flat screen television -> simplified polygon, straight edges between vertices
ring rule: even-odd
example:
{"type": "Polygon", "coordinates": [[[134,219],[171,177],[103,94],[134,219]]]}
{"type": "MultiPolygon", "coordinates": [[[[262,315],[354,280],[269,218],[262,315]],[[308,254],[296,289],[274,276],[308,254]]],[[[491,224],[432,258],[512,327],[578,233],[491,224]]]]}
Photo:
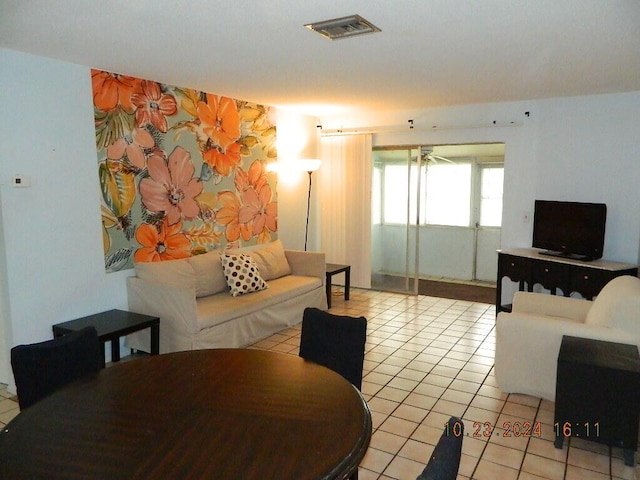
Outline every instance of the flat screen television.
{"type": "Polygon", "coordinates": [[[604,203],[588,203],[561,201],[535,200],[532,247],[545,250],[543,254],[587,261],[594,260],[602,257],[604,243],[607,208],[604,203]]]}

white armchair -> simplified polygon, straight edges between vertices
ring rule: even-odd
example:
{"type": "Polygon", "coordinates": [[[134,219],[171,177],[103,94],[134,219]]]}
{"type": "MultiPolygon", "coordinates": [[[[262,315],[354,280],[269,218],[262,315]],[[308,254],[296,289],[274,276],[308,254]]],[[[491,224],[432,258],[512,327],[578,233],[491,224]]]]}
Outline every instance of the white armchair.
{"type": "Polygon", "coordinates": [[[528,292],[517,292],[514,296],[512,312],[500,312],[496,320],[495,376],[499,387],[506,393],[522,393],[555,401],[557,360],[563,335],[603,340],[640,346],[640,278],[629,276],[621,276],[610,281],[593,301],[528,292]]]}

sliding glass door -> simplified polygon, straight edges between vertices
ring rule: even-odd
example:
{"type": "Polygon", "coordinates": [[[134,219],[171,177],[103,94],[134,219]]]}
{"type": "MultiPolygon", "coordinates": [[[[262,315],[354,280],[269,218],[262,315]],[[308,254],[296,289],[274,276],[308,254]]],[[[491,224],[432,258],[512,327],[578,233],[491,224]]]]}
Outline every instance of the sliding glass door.
{"type": "Polygon", "coordinates": [[[418,293],[419,264],[418,251],[420,230],[418,226],[421,213],[418,200],[422,188],[424,171],[419,148],[386,148],[373,150],[372,205],[372,272],[371,285],[373,289],[414,294],[418,293]]]}
{"type": "Polygon", "coordinates": [[[419,279],[471,282],[495,282],[497,258],[496,252],[500,244],[504,163],[504,144],[421,146],[386,148],[374,148],[373,153],[372,217],[372,289],[417,293],[419,279]]]}

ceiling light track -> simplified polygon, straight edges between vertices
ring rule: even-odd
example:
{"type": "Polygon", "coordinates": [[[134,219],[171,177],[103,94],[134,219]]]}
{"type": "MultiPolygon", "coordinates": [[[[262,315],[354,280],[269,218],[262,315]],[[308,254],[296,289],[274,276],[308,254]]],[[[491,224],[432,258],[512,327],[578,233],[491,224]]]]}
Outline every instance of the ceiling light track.
{"type": "Polygon", "coordinates": [[[391,133],[404,133],[420,131],[454,130],[471,129],[515,127],[522,126],[522,122],[513,121],[503,122],[493,121],[490,123],[463,125],[437,125],[417,127],[411,122],[408,127],[392,126],[388,126],[352,128],[324,129],[319,125],[320,136],[334,136],[364,134],[391,133]]]}

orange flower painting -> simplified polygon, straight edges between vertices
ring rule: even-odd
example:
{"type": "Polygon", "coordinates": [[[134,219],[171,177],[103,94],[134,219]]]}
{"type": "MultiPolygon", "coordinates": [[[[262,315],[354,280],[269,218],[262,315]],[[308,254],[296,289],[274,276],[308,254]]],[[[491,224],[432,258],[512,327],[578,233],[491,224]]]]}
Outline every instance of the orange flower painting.
{"type": "Polygon", "coordinates": [[[96,108],[106,112],[113,110],[118,106],[122,107],[125,111],[132,111],[131,95],[139,82],[137,78],[96,70],[92,70],[92,83],[94,104],[96,108]]]}
{"type": "Polygon", "coordinates": [[[167,116],[175,115],[177,111],[177,104],[174,97],[163,93],[158,83],[145,80],[141,82],[139,91],[135,92],[131,95],[131,102],[137,107],[135,114],[136,124],[141,127],[151,123],[159,132],[166,133],[168,128],[167,116]]]}
{"type": "Polygon", "coordinates": [[[191,256],[190,249],[190,241],[181,230],[182,226],[180,223],[169,225],[166,219],[158,226],[150,224],[142,224],[136,231],[135,237],[141,246],[135,253],[135,261],[140,262],[153,262],[180,259],[191,256]]]}
{"type": "Polygon", "coordinates": [[[203,155],[204,161],[218,174],[222,176],[229,176],[237,165],[239,164],[241,159],[240,152],[241,146],[237,143],[231,143],[227,148],[219,147],[213,147],[204,152],[203,155]]]}
{"type": "Polygon", "coordinates": [[[198,102],[198,114],[203,126],[203,130],[209,137],[213,144],[226,147],[240,138],[240,117],[235,103],[232,99],[215,95],[207,94],[206,96],[207,102],[198,102]]]}
{"type": "Polygon", "coordinates": [[[264,165],[275,156],[276,135],[270,107],[200,91],[93,69],[91,74],[102,209],[101,214],[105,268],[107,273],[132,268],[135,262],[155,262],[179,259],[230,245],[241,247],[269,241],[277,236],[277,203],[274,173],[267,173],[264,165]]]}
{"type": "Polygon", "coordinates": [[[132,165],[138,169],[144,168],[146,160],[145,149],[150,149],[154,147],[155,143],[152,135],[146,130],[136,127],[130,132],[124,132],[122,136],[118,138],[112,144],[108,146],[106,151],[107,157],[111,160],[121,160],[126,153],[127,158],[132,165]]]}
{"type": "Polygon", "coordinates": [[[251,230],[253,235],[259,235],[265,227],[269,230],[275,232],[277,229],[277,206],[275,202],[271,202],[271,189],[267,184],[258,191],[251,188],[246,190],[242,195],[243,202],[244,206],[239,210],[239,223],[244,224],[251,224],[251,230]]]}
{"type": "Polygon", "coordinates": [[[143,205],[151,212],[163,212],[170,225],[178,223],[182,217],[188,220],[192,220],[197,217],[199,210],[195,197],[203,191],[203,185],[200,179],[193,177],[195,170],[190,158],[190,154],[183,148],[178,146],[169,156],[167,161],[158,156],[151,157],[148,161],[148,167],[149,177],[142,179],[139,188],[143,205]]]}
{"type": "Polygon", "coordinates": [[[206,102],[200,101],[197,107],[197,111],[202,127],[202,131],[207,137],[207,149],[203,154],[206,163],[220,175],[225,176],[230,175],[232,170],[239,164],[241,146],[237,141],[240,137],[240,116],[235,102],[231,98],[208,94],[206,94],[206,102]]]}
{"type": "Polygon", "coordinates": [[[237,195],[234,192],[226,191],[220,193],[220,200],[223,206],[218,212],[216,216],[217,222],[225,226],[225,237],[228,242],[237,242],[241,237],[244,241],[251,239],[251,230],[247,224],[241,224],[239,218],[242,205],[237,195]]]}

